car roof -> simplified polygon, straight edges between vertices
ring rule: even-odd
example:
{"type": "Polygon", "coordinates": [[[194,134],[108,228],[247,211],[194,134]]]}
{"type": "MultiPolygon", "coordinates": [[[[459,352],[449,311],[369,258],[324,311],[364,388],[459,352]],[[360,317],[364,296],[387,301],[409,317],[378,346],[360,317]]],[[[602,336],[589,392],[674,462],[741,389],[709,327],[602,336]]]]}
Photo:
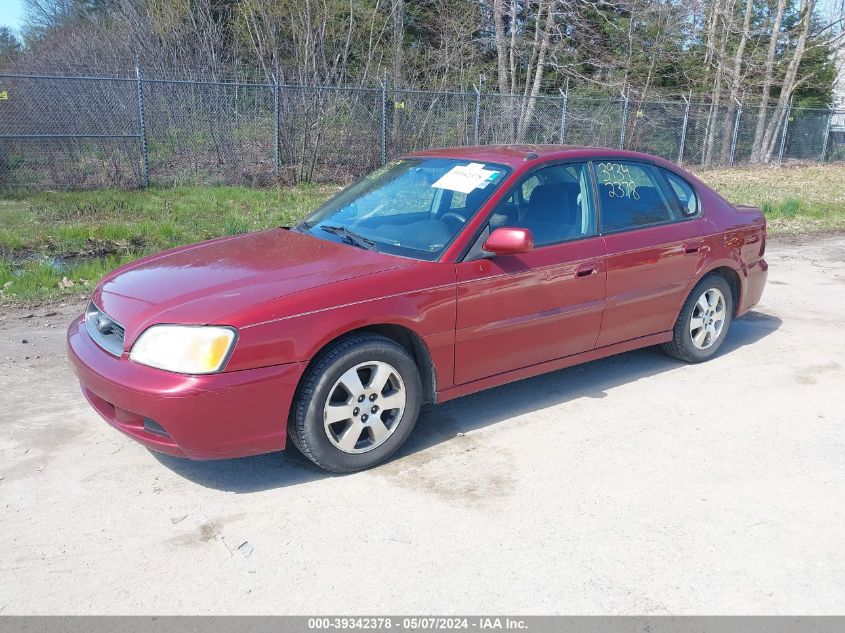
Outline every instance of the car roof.
{"type": "Polygon", "coordinates": [[[466,146],[428,150],[405,155],[409,157],[427,157],[450,158],[465,160],[471,159],[483,162],[504,164],[516,168],[528,161],[545,161],[562,158],[573,159],[588,159],[598,157],[621,157],[659,162],[666,162],[657,157],[638,152],[600,147],[544,144],[540,145],[517,144],[505,145],[466,146]]]}

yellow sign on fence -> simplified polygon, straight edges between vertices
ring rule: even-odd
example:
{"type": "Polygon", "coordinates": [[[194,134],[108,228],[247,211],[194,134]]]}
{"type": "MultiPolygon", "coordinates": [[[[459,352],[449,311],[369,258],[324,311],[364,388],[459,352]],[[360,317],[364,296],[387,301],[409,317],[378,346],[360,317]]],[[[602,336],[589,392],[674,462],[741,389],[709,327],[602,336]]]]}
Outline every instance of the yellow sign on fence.
{"type": "Polygon", "coordinates": [[[8,100],[8,91],[0,91],[0,100],[8,100]]]}

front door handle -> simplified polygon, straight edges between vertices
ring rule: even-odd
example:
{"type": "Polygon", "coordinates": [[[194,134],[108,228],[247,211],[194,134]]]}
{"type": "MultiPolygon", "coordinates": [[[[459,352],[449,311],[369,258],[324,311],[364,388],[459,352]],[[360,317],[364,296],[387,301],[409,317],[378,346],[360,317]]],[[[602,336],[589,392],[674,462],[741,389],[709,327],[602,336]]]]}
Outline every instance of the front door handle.
{"type": "Polygon", "coordinates": [[[689,244],[684,244],[684,250],[685,254],[697,254],[701,249],[702,245],[699,241],[699,243],[689,244]]]}
{"type": "Polygon", "coordinates": [[[577,267],[576,272],[576,277],[585,277],[589,276],[598,272],[599,266],[598,262],[589,262],[581,265],[577,267]]]}

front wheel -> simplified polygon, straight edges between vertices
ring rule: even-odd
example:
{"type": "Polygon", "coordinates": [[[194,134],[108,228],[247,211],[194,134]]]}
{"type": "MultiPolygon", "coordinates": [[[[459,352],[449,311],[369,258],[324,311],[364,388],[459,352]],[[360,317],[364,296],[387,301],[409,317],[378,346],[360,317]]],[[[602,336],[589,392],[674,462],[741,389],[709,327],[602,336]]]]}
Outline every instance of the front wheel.
{"type": "Polygon", "coordinates": [[[422,388],[419,372],[413,359],[404,347],[380,335],[361,333],[343,338],[318,356],[307,370],[295,397],[288,426],[288,435],[303,454],[320,467],[333,472],[352,472],[368,468],[387,460],[404,443],[414,426],[420,409],[422,388]]]}
{"type": "Polygon", "coordinates": [[[715,355],[725,339],[731,324],[734,309],[732,292],[728,283],[722,276],[715,274],[708,274],[696,285],[686,300],[673,329],[673,340],[663,345],[664,352],[684,362],[701,362],[715,355]]]}

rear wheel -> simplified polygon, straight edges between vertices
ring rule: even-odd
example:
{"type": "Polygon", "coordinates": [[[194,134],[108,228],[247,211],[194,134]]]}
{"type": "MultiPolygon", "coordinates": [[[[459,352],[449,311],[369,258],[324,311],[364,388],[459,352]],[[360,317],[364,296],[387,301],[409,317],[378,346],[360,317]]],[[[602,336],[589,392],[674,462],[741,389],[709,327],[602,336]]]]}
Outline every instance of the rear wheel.
{"type": "Polygon", "coordinates": [[[368,468],[385,461],[404,443],[416,422],[421,402],[421,384],[419,372],[413,359],[403,347],[391,340],[378,335],[364,333],[345,337],[318,356],[307,370],[294,401],[287,433],[299,450],[320,467],[335,472],[351,472],[368,468]]]}
{"type": "Polygon", "coordinates": [[[715,274],[708,274],[696,285],[686,300],[673,329],[673,340],[663,345],[664,351],[671,356],[687,362],[701,362],[715,355],[725,339],[731,323],[734,309],[730,286],[722,276],[715,274]]]}

